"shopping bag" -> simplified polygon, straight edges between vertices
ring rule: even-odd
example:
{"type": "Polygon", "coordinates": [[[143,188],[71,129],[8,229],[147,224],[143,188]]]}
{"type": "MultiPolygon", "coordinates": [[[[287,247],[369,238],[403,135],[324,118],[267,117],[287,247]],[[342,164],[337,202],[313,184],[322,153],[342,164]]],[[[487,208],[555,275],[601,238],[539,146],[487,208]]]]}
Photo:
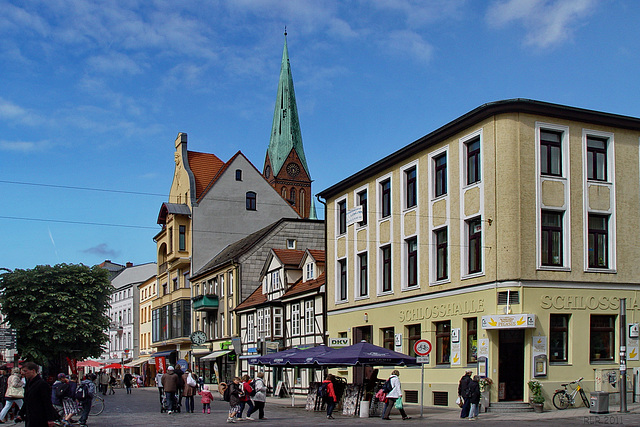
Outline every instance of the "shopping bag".
{"type": "Polygon", "coordinates": [[[399,397],[398,397],[395,403],[395,408],[398,409],[403,409],[402,395],[399,397]]]}
{"type": "Polygon", "coordinates": [[[464,404],[463,400],[461,396],[458,396],[456,400],[456,404],[461,408],[465,405],[464,404]]]}

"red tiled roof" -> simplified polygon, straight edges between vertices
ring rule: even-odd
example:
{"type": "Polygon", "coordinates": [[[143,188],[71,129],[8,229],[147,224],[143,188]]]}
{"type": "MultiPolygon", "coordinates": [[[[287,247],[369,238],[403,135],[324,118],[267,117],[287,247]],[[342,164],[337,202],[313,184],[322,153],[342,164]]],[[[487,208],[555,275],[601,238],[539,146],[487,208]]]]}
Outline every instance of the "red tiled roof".
{"type": "Polygon", "coordinates": [[[305,252],[305,251],[301,250],[287,249],[273,249],[273,251],[278,258],[286,265],[293,265],[298,266],[300,263],[305,252]]]}
{"type": "Polygon", "coordinates": [[[224,165],[223,161],[213,154],[188,151],[188,158],[189,166],[194,175],[196,184],[196,198],[200,197],[207,186],[224,165]]]}
{"type": "Polygon", "coordinates": [[[311,291],[316,290],[326,283],[326,279],[324,271],[317,279],[309,281],[302,282],[302,278],[298,281],[291,287],[287,291],[281,298],[284,299],[289,297],[295,295],[311,291]]]}
{"type": "Polygon", "coordinates": [[[267,301],[267,296],[262,293],[262,283],[253,293],[240,304],[236,307],[234,311],[236,311],[248,308],[259,305],[267,301]]]}
{"type": "Polygon", "coordinates": [[[324,250],[319,250],[309,249],[309,252],[318,263],[324,263],[325,261],[325,254],[324,250]]]}

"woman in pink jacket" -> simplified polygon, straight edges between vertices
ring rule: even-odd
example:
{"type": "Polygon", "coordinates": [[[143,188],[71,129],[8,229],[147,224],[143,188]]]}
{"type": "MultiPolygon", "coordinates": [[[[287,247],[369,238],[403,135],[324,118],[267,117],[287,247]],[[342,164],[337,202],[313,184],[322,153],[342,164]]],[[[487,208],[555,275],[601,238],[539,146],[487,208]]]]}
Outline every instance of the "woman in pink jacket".
{"type": "Polygon", "coordinates": [[[204,389],[198,393],[201,395],[201,400],[203,407],[203,413],[205,413],[205,411],[209,414],[211,413],[210,404],[213,399],[213,396],[209,390],[209,386],[204,384],[203,388],[204,389]]]}

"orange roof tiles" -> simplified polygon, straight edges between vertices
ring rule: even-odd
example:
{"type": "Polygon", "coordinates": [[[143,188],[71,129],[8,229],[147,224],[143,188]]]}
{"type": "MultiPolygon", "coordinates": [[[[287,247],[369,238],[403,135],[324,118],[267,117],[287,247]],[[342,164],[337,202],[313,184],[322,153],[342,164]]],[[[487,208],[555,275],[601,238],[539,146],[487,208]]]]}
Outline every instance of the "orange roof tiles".
{"type": "Polygon", "coordinates": [[[248,308],[259,305],[267,301],[267,296],[263,294],[262,289],[262,283],[251,295],[235,308],[235,312],[236,311],[248,308]]]}
{"type": "Polygon", "coordinates": [[[213,154],[190,151],[188,151],[188,158],[189,166],[194,175],[196,184],[196,198],[200,198],[200,197],[207,186],[224,165],[223,161],[213,154]]]}
{"type": "Polygon", "coordinates": [[[305,252],[305,251],[301,250],[287,249],[273,249],[273,251],[278,258],[286,265],[293,265],[298,266],[300,263],[305,252]]]}
{"type": "Polygon", "coordinates": [[[291,296],[310,291],[316,290],[326,283],[326,279],[324,271],[317,279],[304,282],[303,283],[301,279],[288,289],[286,293],[282,297],[283,299],[291,296]]]}

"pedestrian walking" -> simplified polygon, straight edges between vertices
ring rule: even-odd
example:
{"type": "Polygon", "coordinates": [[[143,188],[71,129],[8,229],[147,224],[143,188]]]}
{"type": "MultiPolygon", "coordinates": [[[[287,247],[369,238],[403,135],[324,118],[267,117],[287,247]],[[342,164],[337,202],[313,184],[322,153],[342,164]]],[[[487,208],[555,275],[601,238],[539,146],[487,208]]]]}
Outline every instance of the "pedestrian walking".
{"type": "Polygon", "coordinates": [[[132,386],[133,376],[128,372],[124,375],[123,382],[126,389],[126,394],[131,394],[132,390],[132,386]]]}
{"type": "Polygon", "coordinates": [[[80,427],[86,427],[87,420],[91,409],[93,398],[96,392],[95,385],[91,375],[86,375],[82,380],[78,387],[86,387],[87,394],[84,399],[78,399],[78,403],[80,406],[80,417],[79,419],[80,427]]]}
{"type": "Polygon", "coordinates": [[[176,398],[177,402],[176,407],[176,411],[179,412],[181,411],[183,394],[185,383],[183,378],[184,372],[179,365],[176,365],[175,370],[175,374],[177,375],[178,379],[178,388],[176,394],[176,398]]]}
{"type": "Polygon", "coordinates": [[[460,418],[467,418],[469,414],[470,404],[468,396],[468,392],[469,384],[471,380],[471,375],[473,371],[467,370],[462,378],[460,379],[458,389],[458,396],[463,399],[463,404],[461,412],[460,418]]]}
{"type": "Polygon", "coordinates": [[[229,423],[235,423],[237,414],[240,412],[240,406],[241,398],[243,394],[241,382],[241,378],[237,377],[234,377],[232,382],[227,386],[230,387],[229,396],[229,406],[230,404],[229,415],[227,421],[229,423]]]}
{"type": "Polygon", "coordinates": [[[162,369],[159,369],[155,377],[156,387],[158,388],[159,394],[159,398],[161,406],[161,412],[164,412],[163,400],[164,394],[164,389],[162,383],[162,379],[163,373],[162,369]]]}
{"type": "Polygon", "coordinates": [[[336,395],[334,386],[333,382],[335,377],[331,374],[328,374],[325,379],[321,385],[321,388],[324,388],[325,392],[322,392],[322,396],[323,400],[326,405],[326,411],[328,419],[335,419],[332,415],[333,410],[334,410],[338,400],[336,395]]]}
{"type": "Polygon", "coordinates": [[[109,379],[108,385],[109,393],[107,394],[115,394],[115,387],[117,384],[117,380],[115,374],[112,372],[109,379]]]}
{"type": "Polygon", "coordinates": [[[24,391],[24,402],[16,421],[25,420],[25,427],[54,427],[54,421],[58,419],[57,413],[53,407],[51,400],[51,390],[49,386],[38,373],[39,369],[38,365],[33,362],[25,362],[21,369],[21,373],[26,380],[26,385],[24,391]]]}
{"type": "Polygon", "coordinates": [[[8,377],[4,393],[5,401],[4,407],[0,413],[0,423],[4,423],[7,415],[14,403],[21,409],[23,405],[24,391],[24,387],[22,379],[20,375],[20,368],[13,368],[12,375],[8,377]]]}
{"type": "Polygon", "coordinates": [[[175,372],[173,367],[169,366],[166,373],[162,377],[161,381],[163,386],[169,414],[175,411],[176,403],[176,394],[178,390],[178,377],[175,372]]]}
{"type": "Polygon", "coordinates": [[[253,392],[253,389],[251,385],[251,379],[248,374],[241,377],[241,383],[243,394],[240,400],[240,411],[236,418],[243,419],[242,415],[246,406],[248,406],[247,417],[244,419],[253,420],[248,414],[253,411],[254,407],[253,401],[251,400],[251,396],[253,392]]]}
{"type": "Polygon", "coordinates": [[[213,399],[213,395],[212,394],[209,390],[209,386],[208,385],[204,385],[202,390],[198,393],[201,395],[201,401],[203,408],[203,415],[205,412],[210,415],[211,411],[211,407],[210,404],[213,399]]]}
{"type": "Polygon", "coordinates": [[[264,411],[266,400],[266,396],[267,388],[264,382],[264,372],[258,372],[255,379],[254,384],[255,396],[254,394],[253,399],[254,407],[247,412],[247,418],[252,419],[251,415],[257,411],[258,413],[258,418],[261,420],[266,419],[264,416],[264,411]]]}
{"type": "Polygon", "coordinates": [[[57,379],[53,384],[51,388],[51,401],[60,418],[64,417],[63,399],[68,396],[68,392],[69,386],[68,381],[64,373],[59,373],[57,376],[57,379]]]}
{"type": "Polygon", "coordinates": [[[8,383],[9,375],[6,370],[2,369],[0,371],[0,403],[3,408],[5,405],[5,395],[8,383]]]}
{"type": "Polygon", "coordinates": [[[387,395],[387,400],[385,404],[383,412],[382,419],[386,420],[390,420],[390,416],[391,411],[394,407],[398,409],[401,415],[403,420],[411,419],[404,410],[402,402],[402,394],[401,383],[399,379],[399,370],[394,370],[389,378],[392,389],[387,395]]]}
{"type": "Polygon", "coordinates": [[[197,381],[195,375],[188,368],[183,376],[184,388],[183,395],[185,399],[185,408],[187,413],[194,413],[194,397],[197,391],[197,381]]]}
{"type": "Polygon", "coordinates": [[[481,393],[480,392],[479,379],[479,375],[474,375],[469,385],[468,390],[468,398],[470,402],[469,420],[476,420],[479,415],[479,405],[481,393]]]}
{"type": "Polygon", "coordinates": [[[72,420],[72,416],[78,412],[78,405],[75,398],[76,391],[78,384],[77,382],[78,378],[76,374],[72,374],[69,378],[68,385],[65,395],[62,397],[63,415],[63,424],[68,426],[71,425],[72,420]]]}
{"type": "Polygon", "coordinates": [[[108,386],[110,379],[109,375],[104,371],[100,369],[99,374],[99,380],[100,390],[104,396],[107,394],[108,386]]]}

